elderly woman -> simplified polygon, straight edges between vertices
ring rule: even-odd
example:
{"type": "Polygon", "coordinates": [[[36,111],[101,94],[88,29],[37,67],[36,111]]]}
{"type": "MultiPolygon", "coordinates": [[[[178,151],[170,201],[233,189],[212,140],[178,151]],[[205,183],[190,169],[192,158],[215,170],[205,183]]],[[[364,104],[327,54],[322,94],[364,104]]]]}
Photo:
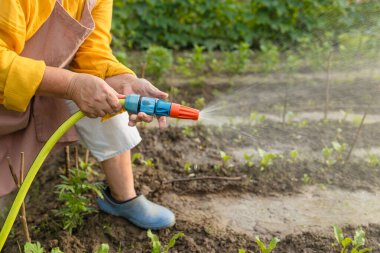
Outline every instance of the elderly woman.
{"type": "MultiPolygon", "coordinates": [[[[5,158],[10,155],[13,165],[19,165],[19,153],[24,150],[27,169],[43,145],[58,126],[79,108],[89,117],[78,122],[75,127],[60,140],[60,146],[76,141],[78,135],[81,140],[102,165],[109,187],[104,192],[105,199],[98,199],[99,208],[109,214],[123,217],[140,227],[148,229],[159,229],[171,226],[175,223],[175,216],[170,210],[149,201],[142,195],[136,195],[134,187],[130,151],[141,139],[134,125],[139,121],[152,122],[151,117],[143,113],[135,115],[120,114],[103,123],[97,118],[120,110],[118,99],[132,93],[159,98],[166,98],[167,94],[157,89],[146,80],[137,78],[131,70],[119,63],[113,55],[110,46],[110,30],[112,15],[112,0],[0,0],[0,197],[9,194],[15,187],[5,158]]],[[[158,118],[160,127],[165,127],[165,117],[158,118]]]]}

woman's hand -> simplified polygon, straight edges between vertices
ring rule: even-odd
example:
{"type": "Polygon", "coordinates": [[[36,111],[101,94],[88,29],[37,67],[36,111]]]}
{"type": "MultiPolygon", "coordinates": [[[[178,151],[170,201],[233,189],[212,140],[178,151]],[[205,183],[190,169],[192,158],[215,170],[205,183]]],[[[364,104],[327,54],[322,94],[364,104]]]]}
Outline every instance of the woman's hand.
{"type": "MultiPolygon", "coordinates": [[[[125,95],[134,94],[138,94],[143,96],[164,99],[168,98],[168,94],[161,91],[150,83],[150,82],[145,79],[141,78],[137,78],[136,76],[129,74],[123,74],[121,75],[114,76],[106,79],[106,82],[112,87],[119,93],[125,95]]],[[[137,123],[142,121],[147,122],[152,122],[153,118],[145,113],[141,112],[137,114],[130,114],[129,121],[129,126],[135,126],[137,123]]],[[[166,117],[158,117],[159,128],[164,128],[166,125],[166,117]]]]}
{"type": "Polygon", "coordinates": [[[66,98],[73,100],[83,113],[90,118],[103,117],[107,114],[111,114],[117,112],[121,110],[121,106],[119,102],[119,98],[125,98],[125,96],[118,93],[111,87],[102,79],[92,75],[76,73],[72,76],[67,89],[66,98]]]}

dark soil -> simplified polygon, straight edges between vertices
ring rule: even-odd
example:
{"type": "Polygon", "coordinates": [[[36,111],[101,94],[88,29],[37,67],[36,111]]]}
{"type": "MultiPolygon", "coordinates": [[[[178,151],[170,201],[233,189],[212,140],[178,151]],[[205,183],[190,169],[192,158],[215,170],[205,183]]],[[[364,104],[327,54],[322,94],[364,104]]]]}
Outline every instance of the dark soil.
{"type": "MultiPolygon", "coordinates": [[[[170,127],[164,130],[153,128],[139,127],[144,140],[133,152],[142,154],[142,158],[134,160],[136,189],[155,202],[170,206],[172,201],[161,197],[165,193],[171,193],[177,196],[193,196],[198,197],[204,194],[232,195],[237,197],[244,192],[262,197],[298,194],[305,183],[303,179],[305,174],[309,175],[311,184],[338,187],[350,191],[360,190],[373,191],[380,189],[380,168],[369,167],[364,160],[350,159],[347,163],[341,160],[330,166],[326,165],[321,156],[311,154],[320,154],[322,148],[334,141],[351,145],[357,126],[351,124],[335,122],[312,122],[301,128],[295,124],[282,124],[268,121],[258,125],[252,125],[248,122],[231,128],[227,125],[219,127],[192,126],[185,131],[183,127],[170,127]],[[256,162],[252,167],[234,156],[226,162],[221,159],[220,151],[231,152],[236,149],[245,147],[261,148],[269,151],[274,147],[281,147],[284,152],[284,158],[274,160],[273,164],[263,169],[256,162]],[[295,148],[300,152],[310,152],[309,159],[290,160],[285,153],[295,148]],[[240,177],[241,180],[192,180],[190,178],[204,176],[227,177],[240,177]],[[186,163],[191,164],[190,175],[183,170],[186,163]],[[153,160],[153,167],[149,167],[143,162],[148,159],[153,160]],[[168,181],[181,178],[189,181],[169,182],[168,181]],[[248,132],[254,138],[248,138],[241,132],[248,132]]],[[[60,176],[65,165],[63,152],[49,159],[38,175],[32,187],[27,205],[28,219],[32,240],[40,242],[47,250],[58,245],[65,253],[78,252],[92,252],[102,243],[109,243],[112,252],[150,252],[150,243],[145,231],[137,228],[123,219],[112,217],[101,212],[84,217],[85,223],[71,235],[62,229],[60,219],[55,216],[54,211],[62,206],[54,190],[56,185],[60,183],[60,176]]],[[[184,232],[186,236],[178,240],[173,252],[237,252],[240,247],[250,252],[259,252],[253,234],[239,233],[228,227],[221,229],[211,217],[200,218],[195,215],[184,219],[179,219],[174,227],[157,232],[162,241],[167,242],[174,232],[184,232]]],[[[331,230],[320,232],[306,232],[298,234],[289,234],[282,239],[274,253],[340,252],[331,230]]],[[[246,99],[252,100],[256,111],[271,112],[273,107],[280,102],[280,96],[269,94],[281,94],[283,87],[277,84],[267,85],[258,81],[251,86],[258,91],[247,95],[246,99]]],[[[361,96],[347,103],[352,108],[360,108],[375,88],[367,89],[365,85],[358,86],[353,83],[348,90],[343,84],[334,85],[334,91],[338,94],[332,106],[338,108],[346,102],[342,99],[365,89],[361,96]]],[[[176,97],[177,101],[185,100],[194,103],[196,95],[202,94],[209,102],[217,93],[212,91],[220,89],[229,90],[234,84],[226,80],[219,86],[212,83],[208,86],[194,85],[176,97]]],[[[295,101],[303,101],[301,105],[306,105],[310,97],[313,101],[311,104],[321,104],[323,100],[323,93],[317,84],[311,84],[309,89],[297,89],[302,83],[297,81],[290,91],[294,91],[295,101]]],[[[380,130],[379,124],[366,125],[355,147],[367,149],[378,146],[380,130]]],[[[380,224],[362,225],[366,233],[366,246],[373,248],[373,252],[380,252],[380,224]]],[[[21,226],[18,220],[2,252],[13,253],[19,252],[17,243],[23,244],[21,226]]],[[[343,229],[346,235],[353,237],[356,228],[347,224],[343,229]]],[[[101,181],[105,179],[97,163],[95,168],[101,175],[90,180],[101,181]]],[[[274,235],[264,233],[261,238],[267,241],[274,235]]],[[[290,106],[296,108],[300,107],[300,103],[291,102],[290,106]]],[[[241,85],[249,79],[245,78],[241,85]]]]}

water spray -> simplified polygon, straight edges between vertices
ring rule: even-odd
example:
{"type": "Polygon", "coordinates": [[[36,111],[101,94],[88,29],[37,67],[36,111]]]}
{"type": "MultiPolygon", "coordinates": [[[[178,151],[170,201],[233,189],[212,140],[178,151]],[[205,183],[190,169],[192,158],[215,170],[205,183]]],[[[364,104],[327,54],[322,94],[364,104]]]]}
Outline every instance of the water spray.
{"type": "MultiPolygon", "coordinates": [[[[7,238],[16,219],[22,204],[35,177],[46,158],[54,146],[58,141],[74,124],[85,116],[83,112],[79,111],[74,114],[61,125],[48,140],[43,147],[31,166],[29,171],[25,178],[25,179],[19,190],[13,203],[0,233],[0,252],[2,250],[7,238]]],[[[139,96],[141,95],[131,94],[125,99],[121,99],[120,102],[123,106],[124,109],[130,113],[135,114],[141,112],[154,116],[165,116],[182,119],[198,120],[199,116],[199,111],[189,107],[159,99],[139,96]]]]}

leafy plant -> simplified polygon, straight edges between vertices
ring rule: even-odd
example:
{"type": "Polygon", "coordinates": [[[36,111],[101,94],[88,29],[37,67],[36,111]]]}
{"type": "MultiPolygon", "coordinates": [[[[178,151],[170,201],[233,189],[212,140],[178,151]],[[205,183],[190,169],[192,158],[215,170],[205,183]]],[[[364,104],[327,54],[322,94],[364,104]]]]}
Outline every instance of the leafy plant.
{"type": "Polygon", "coordinates": [[[26,242],[24,246],[24,253],[43,253],[44,251],[44,250],[39,242],[33,243],[26,242]]]}
{"type": "Polygon", "coordinates": [[[101,191],[101,184],[99,183],[91,184],[87,179],[91,173],[88,167],[84,168],[81,167],[79,168],[70,169],[69,174],[69,178],[63,175],[59,176],[62,178],[62,183],[57,186],[56,187],[58,195],[58,200],[64,203],[64,206],[58,210],[55,211],[57,216],[62,218],[63,225],[63,229],[67,230],[71,234],[74,229],[83,224],[83,217],[88,214],[96,212],[96,209],[91,206],[91,201],[87,195],[91,193],[96,193],[98,196],[103,197],[101,191]]]}
{"type": "Polygon", "coordinates": [[[290,153],[290,157],[292,161],[296,161],[297,160],[299,156],[298,151],[294,149],[295,150],[291,150],[290,153]]]}
{"type": "Polygon", "coordinates": [[[110,248],[109,249],[109,245],[104,243],[100,245],[96,252],[97,253],[108,253],[110,248]]]}
{"type": "Polygon", "coordinates": [[[154,168],[155,166],[155,165],[152,159],[146,159],[148,160],[144,160],[143,162],[146,166],[150,168],[154,168]]]}
{"type": "Polygon", "coordinates": [[[280,242],[281,241],[277,238],[276,237],[272,238],[268,246],[264,246],[266,245],[260,240],[259,236],[256,236],[256,240],[255,241],[258,246],[259,246],[260,250],[261,253],[269,253],[273,251],[277,246],[278,242],[280,242]]]}
{"type": "Polygon", "coordinates": [[[134,153],[131,158],[132,163],[136,163],[136,162],[141,160],[142,158],[142,154],[140,153],[134,153]]]}
{"type": "Polygon", "coordinates": [[[353,239],[349,237],[345,237],[343,233],[341,228],[334,224],[333,228],[335,237],[338,243],[342,246],[341,253],[345,253],[348,252],[348,247],[351,246],[352,248],[350,252],[353,253],[359,253],[372,252],[372,248],[362,248],[365,244],[365,233],[363,229],[361,228],[355,231],[354,239],[353,239]]]}
{"type": "Polygon", "coordinates": [[[174,247],[176,242],[179,238],[184,236],[184,233],[177,233],[172,236],[168,244],[166,245],[162,248],[161,243],[158,236],[155,234],[150,231],[152,230],[148,230],[147,233],[147,235],[150,239],[152,243],[152,248],[151,252],[154,253],[168,253],[170,249],[174,247]]]}
{"type": "Polygon", "coordinates": [[[194,106],[195,108],[200,110],[204,108],[205,106],[205,99],[202,97],[198,97],[200,98],[197,98],[194,104],[194,106]]]}
{"type": "Polygon", "coordinates": [[[332,145],[336,153],[336,159],[340,161],[344,160],[343,159],[343,153],[347,148],[347,144],[345,143],[340,144],[339,142],[335,141],[334,142],[333,140],[332,145]]]}
{"type": "Polygon", "coordinates": [[[189,174],[191,170],[191,163],[190,162],[186,162],[184,166],[184,169],[185,173],[189,174]]]}
{"type": "Polygon", "coordinates": [[[194,46],[193,51],[191,57],[191,64],[192,70],[193,70],[198,73],[202,72],[204,68],[206,62],[204,57],[203,52],[205,48],[201,46],[195,45],[194,46]]]}
{"type": "Polygon", "coordinates": [[[259,60],[262,65],[261,66],[261,71],[267,73],[276,71],[279,66],[280,62],[280,56],[279,49],[277,46],[270,42],[265,41],[261,43],[260,48],[259,60]]]}
{"type": "Polygon", "coordinates": [[[253,161],[254,155],[255,154],[248,155],[250,154],[245,153],[244,156],[245,164],[249,167],[253,167],[254,163],[253,161]]]}
{"type": "Polygon", "coordinates": [[[147,74],[149,74],[157,78],[157,79],[161,79],[163,75],[164,74],[172,67],[173,61],[172,52],[169,50],[163,47],[157,46],[152,46],[147,50],[145,58],[147,66],[146,69],[147,74]]]}
{"type": "Polygon", "coordinates": [[[228,155],[223,151],[220,151],[220,155],[224,163],[228,162],[232,157],[228,155]]]}
{"type": "Polygon", "coordinates": [[[184,126],[182,129],[182,134],[183,134],[187,137],[192,137],[194,134],[193,128],[190,126],[184,126]]]}
{"type": "Polygon", "coordinates": [[[246,253],[246,250],[242,249],[240,249],[239,248],[238,253],[246,253]]]}
{"type": "Polygon", "coordinates": [[[337,162],[343,162],[344,160],[343,154],[346,149],[347,149],[347,145],[346,143],[342,143],[342,144],[336,141],[333,141],[331,144],[332,147],[325,146],[322,150],[322,154],[326,165],[330,166],[336,163],[337,162]]]}
{"type": "Polygon", "coordinates": [[[335,162],[336,161],[330,158],[331,157],[333,153],[333,149],[326,146],[322,149],[322,153],[325,163],[329,166],[333,165],[335,162]]]}
{"type": "Polygon", "coordinates": [[[375,167],[379,167],[380,165],[380,160],[378,156],[374,154],[369,153],[368,155],[368,159],[367,163],[369,167],[373,168],[375,167]]]}
{"type": "Polygon", "coordinates": [[[242,42],[244,43],[241,43],[236,47],[234,51],[230,52],[225,52],[224,55],[224,63],[225,71],[228,73],[240,73],[244,72],[245,69],[249,60],[250,53],[251,53],[249,44],[242,42]]]}
{"type": "Polygon", "coordinates": [[[260,157],[260,163],[259,161],[260,167],[260,169],[263,170],[274,163],[273,162],[274,159],[279,157],[279,155],[275,153],[266,152],[260,148],[258,148],[258,153],[260,157]]]}
{"type": "Polygon", "coordinates": [[[303,178],[302,179],[304,183],[305,184],[309,184],[311,182],[311,178],[308,174],[304,173],[306,174],[303,174],[303,178]]]}
{"type": "Polygon", "coordinates": [[[266,118],[267,117],[263,114],[260,114],[256,112],[251,112],[249,118],[250,120],[256,124],[261,124],[265,122],[266,118]]]}

